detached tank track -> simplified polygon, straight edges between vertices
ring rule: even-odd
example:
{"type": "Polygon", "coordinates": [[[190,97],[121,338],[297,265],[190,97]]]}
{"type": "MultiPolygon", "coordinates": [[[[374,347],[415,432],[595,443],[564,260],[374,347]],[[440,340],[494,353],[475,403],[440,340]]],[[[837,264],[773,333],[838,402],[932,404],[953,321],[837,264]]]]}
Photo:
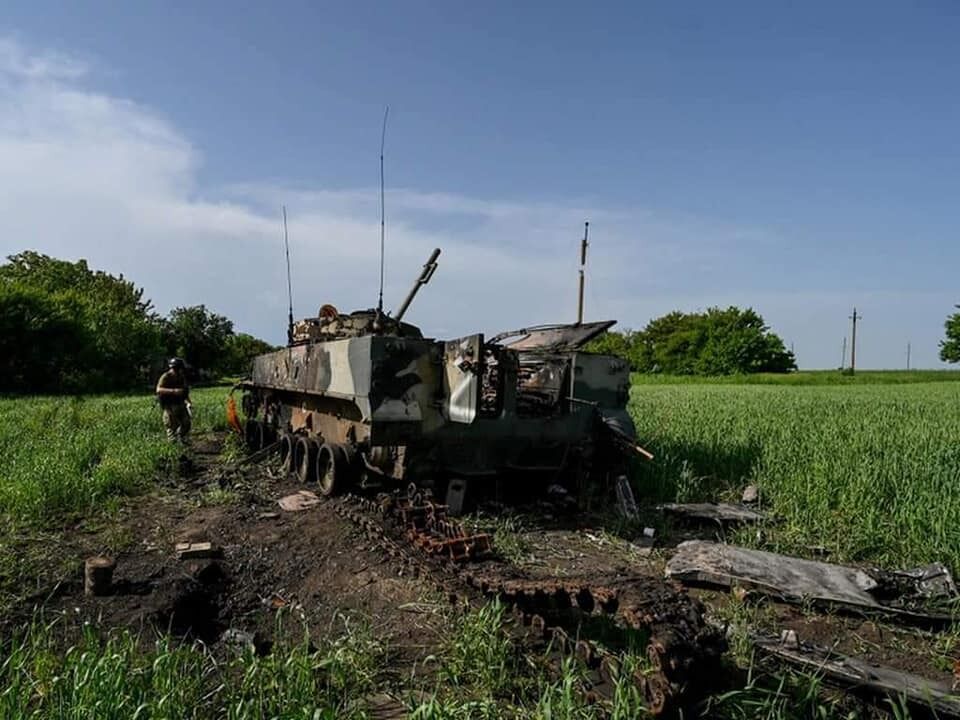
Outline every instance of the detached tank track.
{"type": "Polygon", "coordinates": [[[601,585],[570,578],[555,580],[537,580],[516,576],[517,569],[496,558],[461,557],[458,563],[424,551],[437,539],[447,539],[458,524],[444,517],[427,529],[406,521],[410,515],[397,511],[395,500],[382,498],[378,501],[353,494],[328,500],[334,512],[357,525],[389,555],[402,564],[412,575],[431,578],[451,602],[464,601],[469,604],[498,599],[512,610],[517,622],[506,629],[518,639],[548,642],[554,653],[553,661],[566,654],[574,654],[590,670],[586,687],[582,688],[588,701],[604,703],[612,700],[621,664],[620,653],[596,641],[572,636],[566,628],[594,620],[606,623],[608,630],[624,639],[631,634],[646,640],[646,666],[635,671],[633,678],[644,698],[649,713],[665,717],[676,716],[699,699],[716,670],[724,647],[722,638],[705,622],[702,604],[663,579],[639,576],[601,585]],[[436,528],[443,527],[443,534],[438,538],[436,528]]]}

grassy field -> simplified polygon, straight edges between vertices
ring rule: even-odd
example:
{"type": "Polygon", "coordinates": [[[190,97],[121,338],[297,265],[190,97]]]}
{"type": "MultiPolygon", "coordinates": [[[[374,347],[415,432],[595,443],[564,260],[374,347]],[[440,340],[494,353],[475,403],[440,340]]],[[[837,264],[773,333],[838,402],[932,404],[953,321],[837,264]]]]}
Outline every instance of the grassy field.
{"type": "Polygon", "coordinates": [[[960,392],[960,384],[949,382],[874,384],[859,379],[851,386],[822,385],[790,386],[711,383],[642,383],[634,385],[630,407],[642,443],[657,455],[655,461],[640,467],[638,480],[643,497],[674,501],[737,499],[745,484],[757,483],[766,506],[786,521],[770,539],[783,550],[805,554],[807,546],[826,546],[837,560],[874,562],[897,565],[941,560],[960,570],[960,392]]]}
{"type": "MultiPolygon", "coordinates": [[[[162,463],[176,458],[179,450],[165,440],[160,411],[151,396],[125,396],[0,398],[0,513],[16,524],[40,525],[61,522],[65,513],[81,512],[116,497],[146,488],[156,476],[162,463]]],[[[197,432],[224,427],[224,387],[193,390],[194,426],[197,432]]]]}
{"type": "MultiPolygon", "coordinates": [[[[642,443],[656,454],[656,460],[637,467],[641,501],[736,499],[747,482],[760,486],[764,507],[780,515],[784,523],[768,532],[765,547],[807,555],[810,545],[827,547],[832,559],[895,566],[941,560],[960,571],[960,382],[960,372],[862,373],[853,378],[825,372],[705,381],[636,377],[630,405],[642,443]]],[[[0,716],[13,718],[362,717],[365,697],[385,683],[388,651],[361,627],[333,634],[319,647],[291,643],[262,658],[239,651],[229,658],[211,656],[204,647],[89,630],[65,644],[62,627],[36,623],[0,650],[0,716]]],[[[181,451],[164,440],[159,411],[149,396],[0,399],[0,550],[6,534],[21,527],[53,534],[70,518],[101,514],[121,497],[146,491],[181,451]]],[[[593,718],[598,709],[580,705],[571,688],[580,670],[570,664],[558,678],[546,674],[536,658],[519,656],[499,628],[501,610],[493,606],[474,611],[426,669],[434,685],[400,685],[412,718],[593,718]]],[[[818,678],[788,673],[711,699],[710,717],[828,718],[841,711],[817,695],[818,678]]],[[[224,387],[194,391],[195,426],[199,432],[224,427],[224,387]]],[[[638,700],[627,683],[620,688],[622,717],[636,716],[638,700]]],[[[735,539],[755,544],[753,532],[735,539]]],[[[7,557],[1,568],[25,560],[7,557]]]]}
{"type": "Polygon", "coordinates": [[[960,370],[869,370],[857,371],[853,376],[836,370],[808,370],[788,373],[763,373],[714,377],[659,375],[635,373],[632,378],[633,384],[676,385],[767,385],[790,386],[824,385],[837,386],[890,384],[904,384],[960,381],[960,370]]]}

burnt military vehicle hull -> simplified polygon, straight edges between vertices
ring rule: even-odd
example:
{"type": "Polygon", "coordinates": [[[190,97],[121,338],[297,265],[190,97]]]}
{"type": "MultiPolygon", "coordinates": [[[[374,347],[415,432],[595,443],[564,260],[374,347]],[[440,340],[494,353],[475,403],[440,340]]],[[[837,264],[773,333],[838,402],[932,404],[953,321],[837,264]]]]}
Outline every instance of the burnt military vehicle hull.
{"type": "Polygon", "coordinates": [[[326,304],[316,316],[291,325],[289,347],[254,358],[251,377],[242,383],[246,441],[254,450],[278,442],[285,465],[327,495],[352,486],[416,484],[448,499],[456,508],[468,485],[502,490],[542,480],[571,488],[600,467],[599,461],[617,454],[597,452],[611,439],[633,438],[633,427],[626,410],[630,370],[621,358],[583,352],[585,343],[609,329],[615,321],[542,326],[505,333],[486,341],[481,333],[446,342],[423,337],[418,328],[400,321],[417,289],[428,281],[436,267],[437,249],[395,319],[374,310],[342,315],[326,304]]]}
{"type": "Polygon", "coordinates": [[[438,341],[410,335],[375,335],[303,342],[254,359],[251,379],[243,384],[248,439],[257,447],[279,438],[284,459],[307,483],[316,482],[321,491],[328,494],[353,484],[416,483],[442,493],[453,480],[504,478],[521,473],[529,480],[538,474],[551,482],[572,485],[598,466],[596,452],[610,426],[632,436],[632,426],[625,409],[629,386],[629,368],[620,358],[583,352],[578,347],[614,323],[609,322],[520,330],[520,340],[485,342],[482,334],[451,341],[438,341]],[[538,344],[534,336],[547,331],[560,339],[538,344]]]}

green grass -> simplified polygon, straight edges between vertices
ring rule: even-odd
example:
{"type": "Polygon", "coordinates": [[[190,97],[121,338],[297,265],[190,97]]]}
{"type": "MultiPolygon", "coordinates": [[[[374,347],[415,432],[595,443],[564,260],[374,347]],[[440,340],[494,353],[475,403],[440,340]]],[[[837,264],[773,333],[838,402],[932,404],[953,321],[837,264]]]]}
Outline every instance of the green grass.
{"type": "Polygon", "coordinates": [[[717,385],[783,385],[787,386],[828,385],[835,386],[951,382],[960,381],[960,370],[866,370],[858,371],[852,376],[836,370],[809,370],[787,373],[761,373],[745,375],[734,375],[718,377],[682,376],[634,373],[631,378],[633,385],[687,385],[694,384],[717,385]]]}
{"type": "Polygon", "coordinates": [[[0,656],[0,716],[6,720],[57,718],[63,720],[128,720],[132,718],[175,720],[201,719],[250,720],[265,718],[316,720],[364,717],[365,696],[375,688],[383,662],[381,645],[364,628],[346,627],[342,634],[324,636],[315,647],[304,635],[303,641],[279,643],[269,655],[260,658],[252,650],[236,648],[216,657],[202,645],[181,645],[165,637],[149,642],[126,631],[103,633],[85,625],[80,637],[64,647],[63,625],[34,623],[8,642],[0,656]]]}
{"type": "MultiPolygon", "coordinates": [[[[162,463],[174,459],[181,450],[166,442],[159,409],[151,396],[96,396],[92,397],[41,397],[0,399],[0,513],[18,523],[39,524],[55,522],[66,513],[86,511],[115,496],[133,493],[146,487],[154,480],[162,463]]],[[[224,400],[226,392],[222,387],[193,391],[194,432],[224,427],[224,400]]]]}
{"type": "Polygon", "coordinates": [[[960,393],[960,383],[788,387],[690,383],[635,385],[630,404],[641,443],[657,456],[637,469],[641,497],[651,500],[689,501],[737,499],[746,483],[758,484],[765,507],[783,517],[785,522],[769,536],[774,548],[803,554],[808,545],[824,546],[833,552],[832,559],[900,565],[941,560],[960,570],[960,393]]]}
{"type": "Polygon", "coordinates": [[[499,602],[494,602],[468,612],[457,621],[457,629],[446,641],[438,654],[428,660],[435,667],[436,686],[429,698],[410,704],[411,717],[421,720],[489,719],[506,718],[517,720],[623,720],[647,716],[644,710],[642,696],[633,679],[633,673],[643,665],[644,656],[622,655],[622,668],[614,683],[613,702],[604,705],[588,703],[582,690],[586,687],[586,669],[573,656],[566,656],[557,664],[550,665],[546,658],[524,652],[504,630],[504,608],[499,602]]]}

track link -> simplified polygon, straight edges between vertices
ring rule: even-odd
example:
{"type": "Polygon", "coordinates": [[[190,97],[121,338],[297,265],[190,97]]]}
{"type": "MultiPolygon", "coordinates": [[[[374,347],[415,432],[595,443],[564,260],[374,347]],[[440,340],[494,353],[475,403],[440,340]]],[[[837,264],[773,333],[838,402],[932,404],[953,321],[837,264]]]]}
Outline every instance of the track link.
{"type": "Polygon", "coordinates": [[[645,643],[646,664],[632,673],[634,682],[642,693],[649,713],[665,717],[674,716],[697,701],[707,689],[704,680],[715,676],[724,647],[722,637],[704,621],[703,605],[666,580],[641,575],[602,585],[574,578],[544,581],[521,577],[517,568],[497,558],[489,535],[467,535],[461,524],[447,517],[445,506],[433,504],[411,491],[407,497],[380,495],[376,500],[349,494],[328,501],[334,512],[362,528],[370,539],[413,574],[431,578],[452,602],[463,601],[472,604],[497,598],[512,610],[516,621],[508,631],[526,640],[543,641],[559,656],[573,654],[590,670],[588,684],[583,690],[590,702],[610,702],[621,673],[623,650],[645,643]],[[604,643],[586,638],[583,630],[590,623],[603,625],[604,643]],[[611,647],[610,637],[620,647],[611,647]]]}

